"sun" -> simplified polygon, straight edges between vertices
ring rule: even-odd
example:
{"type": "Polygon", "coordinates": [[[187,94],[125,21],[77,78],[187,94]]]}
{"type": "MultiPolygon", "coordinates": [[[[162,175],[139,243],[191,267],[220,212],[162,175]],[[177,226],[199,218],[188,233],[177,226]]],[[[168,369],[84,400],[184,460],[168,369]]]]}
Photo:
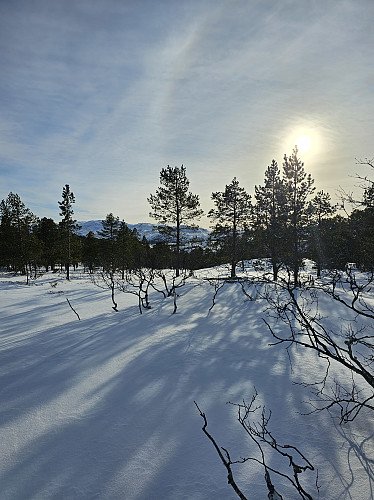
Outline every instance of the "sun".
{"type": "Polygon", "coordinates": [[[312,147],[312,140],[311,136],[306,134],[302,134],[297,137],[295,141],[295,145],[297,146],[299,152],[301,153],[305,153],[309,151],[312,147]]]}

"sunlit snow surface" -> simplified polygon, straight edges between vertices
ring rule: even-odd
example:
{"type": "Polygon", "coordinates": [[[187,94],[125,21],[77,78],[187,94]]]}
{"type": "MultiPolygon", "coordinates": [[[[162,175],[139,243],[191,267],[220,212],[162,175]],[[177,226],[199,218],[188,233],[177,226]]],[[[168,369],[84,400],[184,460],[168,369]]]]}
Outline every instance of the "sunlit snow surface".
{"type": "MultiPolygon", "coordinates": [[[[256,386],[260,401],[272,410],[271,429],[280,442],[297,446],[318,469],[320,493],[319,498],[324,500],[373,499],[374,420],[372,415],[364,412],[352,423],[340,427],[334,413],[300,414],[308,411],[309,390],[292,382],[320,380],[324,365],[313,353],[292,349],[289,356],[283,346],[268,346],[272,339],[264,322],[265,301],[247,301],[238,283],[228,283],[219,291],[214,308],[210,311],[214,289],[206,280],[191,278],[179,292],[177,313],[173,314],[173,300],[153,291],[151,295],[152,309],[139,314],[136,296],[117,293],[118,314],[111,309],[110,292],[94,285],[86,274],[76,271],[69,283],[62,275],[49,273],[26,285],[23,277],[2,273],[0,282],[0,500],[33,499],[224,500],[237,498],[226,479],[226,472],[214,448],[202,432],[202,420],[194,404],[195,399],[208,418],[208,428],[219,444],[229,450],[233,459],[257,453],[244,434],[237,420],[236,409],[225,402],[249,401],[256,386]],[[80,316],[80,321],[69,306],[67,298],[80,316]]],[[[253,462],[234,466],[237,482],[249,499],[267,499],[264,470],[253,462]]],[[[320,307],[336,328],[347,319],[348,313],[321,296],[320,307]]],[[[297,498],[285,479],[272,475],[273,482],[285,500],[297,498]]],[[[315,498],[314,473],[300,478],[315,498]]],[[[283,466],[278,457],[269,458],[273,467],[283,466]]],[[[335,373],[344,378],[344,371],[338,368],[335,373]]],[[[204,273],[214,275],[219,271],[211,270],[204,273]]]]}

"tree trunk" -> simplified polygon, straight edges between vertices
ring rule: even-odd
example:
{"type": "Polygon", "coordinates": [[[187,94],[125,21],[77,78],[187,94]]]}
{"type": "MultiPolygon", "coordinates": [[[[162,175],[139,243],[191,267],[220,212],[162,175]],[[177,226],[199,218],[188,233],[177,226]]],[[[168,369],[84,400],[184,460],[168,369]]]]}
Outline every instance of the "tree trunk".
{"type": "Polygon", "coordinates": [[[176,277],[179,277],[180,273],[180,220],[179,207],[177,207],[177,224],[176,228],[177,232],[176,237],[176,254],[177,252],[176,259],[176,277]]]}
{"type": "Polygon", "coordinates": [[[276,283],[278,276],[278,267],[277,263],[275,259],[272,259],[273,278],[273,279],[276,283]]]}
{"type": "MultiPolygon", "coordinates": [[[[231,272],[231,278],[235,278],[236,274],[236,264],[237,244],[237,234],[236,225],[236,221],[234,218],[233,229],[233,238],[232,253],[231,272]]],[[[236,217],[235,215],[234,213],[234,217],[236,217]]]]}

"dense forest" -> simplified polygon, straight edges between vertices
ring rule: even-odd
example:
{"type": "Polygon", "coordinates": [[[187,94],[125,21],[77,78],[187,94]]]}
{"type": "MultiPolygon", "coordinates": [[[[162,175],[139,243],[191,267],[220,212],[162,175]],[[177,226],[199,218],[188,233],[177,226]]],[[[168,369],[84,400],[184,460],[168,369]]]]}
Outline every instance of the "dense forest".
{"type": "MultiPolygon", "coordinates": [[[[18,195],[11,192],[0,204],[0,267],[9,271],[26,275],[29,280],[46,270],[64,270],[69,280],[69,268],[81,263],[90,274],[96,269],[126,272],[144,267],[156,269],[174,268],[178,277],[180,269],[193,270],[229,262],[231,266],[231,277],[235,277],[235,269],[239,262],[247,259],[264,257],[270,259],[275,281],[280,268],[290,269],[296,286],[303,259],[307,257],[316,263],[317,275],[324,269],[342,269],[350,262],[360,269],[373,271],[374,264],[374,183],[367,178],[363,178],[362,198],[355,202],[347,193],[342,193],[342,203],[338,206],[332,204],[330,194],[316,189],[311,175],[307,174],[295,148],[290,157],[284,156],[282,169],[274,159],[266,169],[263,184],[254,187],[254,197],[250,196],[235,177],[222,191],[212,193],[212,208],[207,214],[211,221],[211,232],[207,241],[186,237],[185,231],[199,227],[195,224],[203,214],[198,196],[191,193],[185,167],[168,167],[161,170],[159,188],[148,199],[160,238],[152,243],[140,237],[136,230],[130,230],[124,221],[110,212],[102,222],[102,229],[97,237],[92,231],[85,236],[78,235],[79,226],[74,218],[75,197],[67,183],[62,189],[62,199],[58,203],[61,219],[58,223],[51,218],[39,218],[29,210],[18,195]],[[344,200],[352,203],[350,213],[344,210],[344,200]]],[[[365,161],[369,166],[374,167],[370,161],[365,161]]]]}

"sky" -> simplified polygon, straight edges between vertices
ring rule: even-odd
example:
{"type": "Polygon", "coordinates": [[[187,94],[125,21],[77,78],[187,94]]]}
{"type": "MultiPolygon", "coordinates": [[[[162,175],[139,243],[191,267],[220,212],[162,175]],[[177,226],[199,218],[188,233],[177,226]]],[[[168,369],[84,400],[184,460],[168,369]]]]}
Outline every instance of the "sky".
{"type": "MultiPolygon", "coordinates": [[[[236,177],[244,188],[253,195],[255,185],[263,184],[265,170],[274,158],[282,166],[284,154],[290,155],[298,135],[307,134],[312,139],[312,148],[300,155],[318,190],[328,191],[335,202],[338,188],[356,191],[354,174],[369,175],[367,168],[356,164],[356,159],[374,157],[374,29],[374,1],[367,0],[78,0],[0,0],[0,200],[14,191],[37,216],[60,220],[58,204],[64,184],[69,184],[76,197],[75,216],[80,221],[104,218],[110,212],[129,223],[150,222],[148,196],[157,190],[161,168],[185,165],[192,193],[199,195],[202,208],[207,212],[213,205],[210,193],[222,190],[236,177]]],[[[208,227],[209,221],[204,216],[200,225],[208,227]]]]}

